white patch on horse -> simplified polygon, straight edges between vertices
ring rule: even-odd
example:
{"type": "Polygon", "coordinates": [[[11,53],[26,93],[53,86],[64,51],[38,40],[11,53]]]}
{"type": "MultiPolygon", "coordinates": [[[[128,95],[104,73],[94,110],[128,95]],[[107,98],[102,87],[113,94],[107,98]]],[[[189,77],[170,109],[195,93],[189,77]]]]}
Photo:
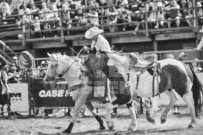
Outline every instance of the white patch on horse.
{"type": "Polygon", "coordinates": [[[130,62],[127,56],[121,56],[117,54],[107,54],[109,59],[108,63],[106,64],[109,66],[115,66],[118,70],[118,71],[123,77],[125,81],[127,81],[128,77],[127,75],[130,62]]]}
{"type": "Polygon", "coordinates": [[[185,72],[186,75],[187,73],[185,67],[182,62],[179,61],[175,59],[162,59],[164,60],[160,60],[156,62],[160,63],[161,68],[162,68],[168,65],[172,65],[177,66],[185,72]]]}

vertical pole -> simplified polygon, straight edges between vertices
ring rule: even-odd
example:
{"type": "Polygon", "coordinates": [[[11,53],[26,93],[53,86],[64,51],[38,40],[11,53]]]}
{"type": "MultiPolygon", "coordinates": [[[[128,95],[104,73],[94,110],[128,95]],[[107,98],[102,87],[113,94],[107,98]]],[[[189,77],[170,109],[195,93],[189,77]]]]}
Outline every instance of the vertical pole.
{"type": "Polygon", "coordinates": [[[104,17],[103,8],[100,10],[102,10],[101,17],[101,21],[102,25],[101,23],[102,26],[103,31],[104,29],[104,17]]]}
{"type": "Polygon", "coordinates": [[[193,20],[193,26],[195,30],[196,26],[196,12],[195,14],[196,11],[195,6],[196,8],[195,4],[196,6],[196,0],[192,0],[192,6],[193,16],[192,14],[193,20]]]}
{"type": "Polygon", "coordinates": [[[193,0],[195,1],[195,7],[194,5],[195,9],[194,7],[195,16],[196,26],[196,30],[199,31],[199,22],[198,13],[197,15],[198,11],[196,1],[197,0],[193,0]]]}
{"type": "Polygon", "coordinates": [[[148,25],[147,14],[148,16],[146,5],[147,3],[145,1],[145,25],[146,33],[146,37],[150,36],[149,35],[149,30],[148,25]]]}
{"type": "Polygon", "coordinates": [[[63,25],[63,11],[61,10],[59,11],[61,18],[60,22],[61,24],[61,43],[64,43],[64,38],[63,25]]]}
{"type": "Polygon", "coordinates": [[[25,36],[26,32],[25,34],[25,28],[24,15],[20,16],[22,17],[22,43],[24,47],[25,45],[25,36]]]}
{"type": "Polygon", "coordinates": [[[153,43],[153,49],[154,51],[158,51],[158,46],[157,41],[154,40],[153,43]]]}

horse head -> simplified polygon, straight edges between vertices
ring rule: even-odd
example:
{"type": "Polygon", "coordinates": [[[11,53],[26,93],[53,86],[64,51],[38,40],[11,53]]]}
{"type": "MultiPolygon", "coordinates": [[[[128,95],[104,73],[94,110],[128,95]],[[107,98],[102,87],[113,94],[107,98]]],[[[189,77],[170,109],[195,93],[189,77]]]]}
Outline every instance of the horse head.
{"type": "Polygon", "coordinates": [[[48,65],[46,74],[44,78],[44,81],[53,81],[57,79],[57,77],[61,76],[65,78],[69,85],[70,86],[79,83],[78,81],[81,75],[81,71],[80,69],[82,65],[78,62],[76,61],[72,58],[66,55],[62,55],[58,53],[53,53],[55,54],[48,54],[49,58],[49,63],[48,65]]]}
{"type": "Polygon", "coordinates": [[[60,75],[58,74],[62,73],[62,66],[60,66],[59,59],[58,55],[54,53],[53,54],[49,54],[48,52],[49,59],[49,63],[47,67],[47,71],[45,77],[44,76],[44,81],[52,81],[56,80],[56,78],[60,75]]]}

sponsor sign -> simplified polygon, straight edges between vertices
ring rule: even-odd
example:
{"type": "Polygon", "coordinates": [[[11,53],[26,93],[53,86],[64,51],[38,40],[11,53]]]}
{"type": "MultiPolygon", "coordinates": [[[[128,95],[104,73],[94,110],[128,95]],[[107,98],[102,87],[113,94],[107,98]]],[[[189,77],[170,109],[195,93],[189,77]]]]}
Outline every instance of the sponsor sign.
{"type": "Polygon", "coordinates": [[[67,83],[61,83],[57,84],[53,83],[46,83],[41,79],[33,79],[32,86],[32,91],[34,98],[35,103],[35,107],[69,107],[74,106],[74,100],[73,102],[71,95],[70,97],[70,92],[68,91],[68,87],[67,83]]]}
{"type": "Polygon", "coordinates": [[[105,97],[106,96],[105,93],[105,86],[95,86],[94,89],[94,95],[95,99],[97,97],[105,97]]]}
{"type": "Polygon", "coordinates": [[[13,84],[9,84],[10,89],[11,91],[10,95],[11,105],[11,111],[16,112],[28,112],[29,108],[28,95],[28,84],[26,83],[15,83],[13,84]]]}

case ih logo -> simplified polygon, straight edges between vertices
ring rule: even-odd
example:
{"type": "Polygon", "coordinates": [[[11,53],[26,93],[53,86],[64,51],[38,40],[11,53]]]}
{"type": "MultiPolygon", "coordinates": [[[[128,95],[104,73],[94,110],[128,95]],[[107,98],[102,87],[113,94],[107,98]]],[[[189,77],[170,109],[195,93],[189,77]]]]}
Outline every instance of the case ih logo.
{"type": "Polygon", "coordinates": [[[22,101],[22,94],[20,93],[10,93],[10,97],[11,101],[22,101]]]}

